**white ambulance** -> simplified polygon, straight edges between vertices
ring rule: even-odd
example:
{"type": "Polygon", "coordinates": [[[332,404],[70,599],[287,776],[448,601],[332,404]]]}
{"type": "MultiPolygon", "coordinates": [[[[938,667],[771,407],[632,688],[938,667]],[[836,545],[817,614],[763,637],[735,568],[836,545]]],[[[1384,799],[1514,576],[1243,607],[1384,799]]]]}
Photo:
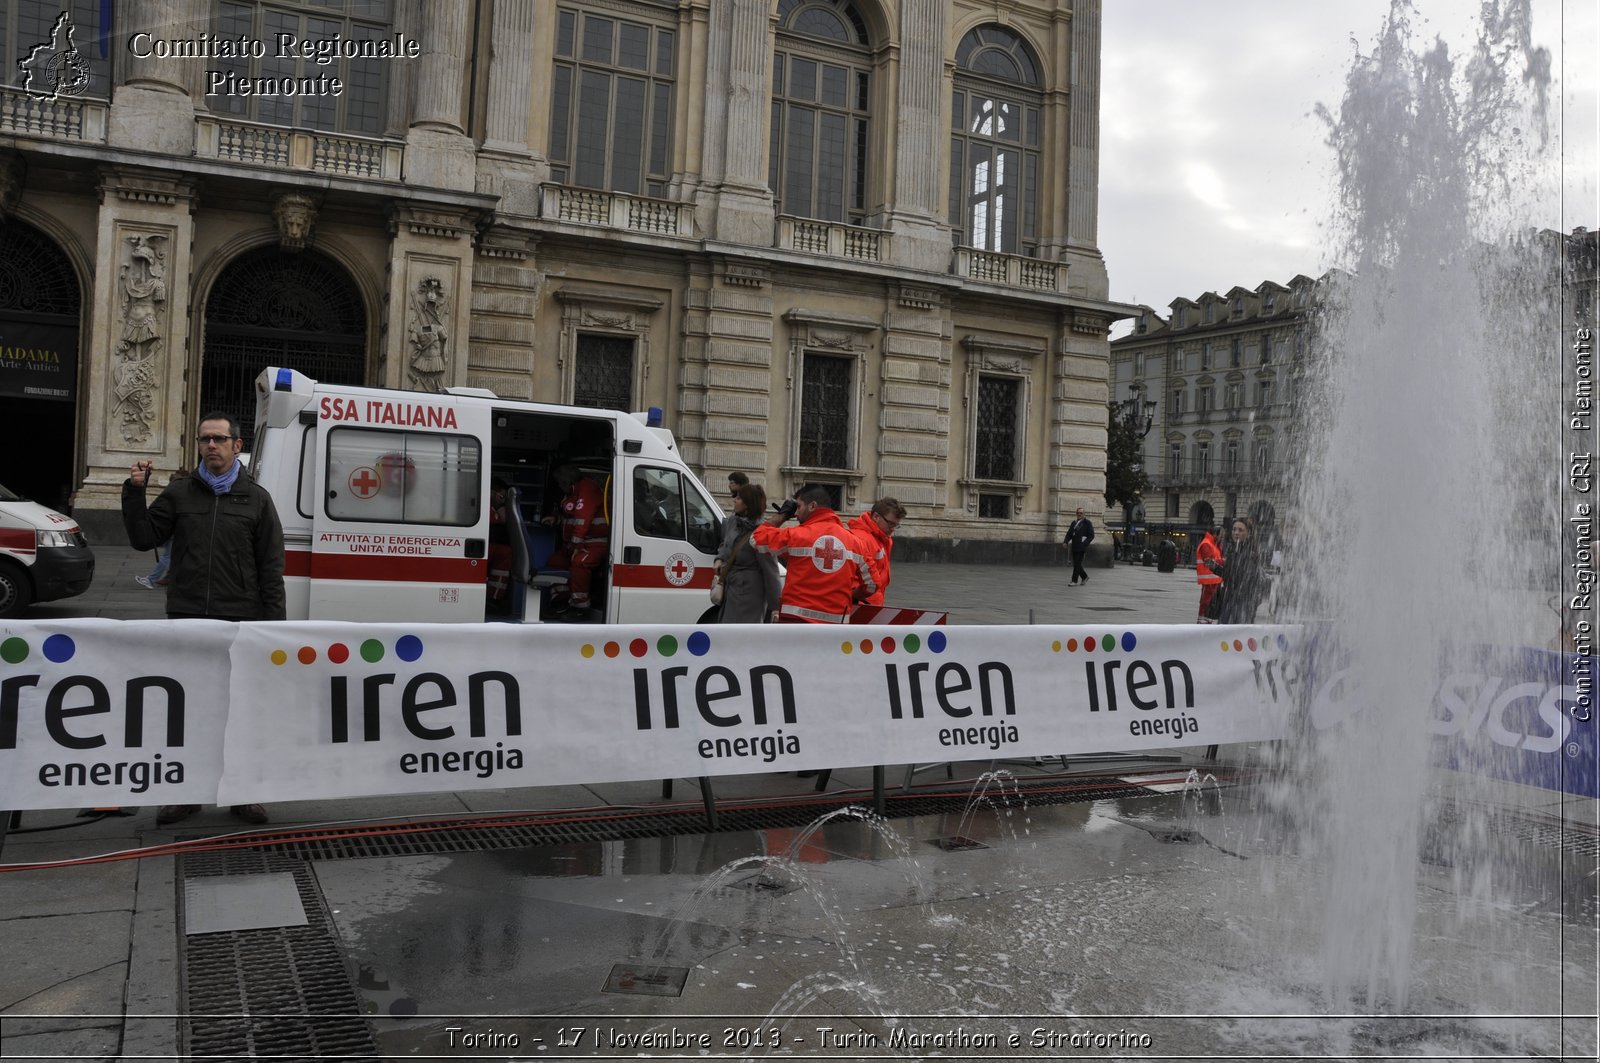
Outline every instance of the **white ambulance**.
{"type": "Polygon", "coordinates": [[[488,390],[456,388],[441,394],[322,384],[288,368],[267,368],[257,379],[256,431],[251,468],[256,480],[272,494],[284,528],[288,619],[425,622],[540,621],[567,578],[544,563],[559,546],[559,530],[540,521],[559,510],[555,470],[570,463],[598,486],[610,529],[608,562],[596,573],[587,620],[611,623],[695,623],[711,619],[709,592],[723,514],[681,459],[671,433],[653,423],[658,416],[501,399],[488,390]],[[506,484],[505,534],[491,522],[491,484],[506,484]]]}
{"type": "Polygon", "coordinates": [[[71,517],[21,497],[0,485],[0,617],[14,617],[31,603],[61,599],[83,593],[92,582],[95,558],[77,522],[71,517]]]}

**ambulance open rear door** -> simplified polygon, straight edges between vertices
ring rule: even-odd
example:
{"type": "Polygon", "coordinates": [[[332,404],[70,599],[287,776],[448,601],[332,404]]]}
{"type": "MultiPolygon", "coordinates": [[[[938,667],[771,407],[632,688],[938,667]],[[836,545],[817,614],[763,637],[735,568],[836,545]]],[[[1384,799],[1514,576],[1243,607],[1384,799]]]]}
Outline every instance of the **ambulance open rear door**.
{"type": "Polygon", "coordinates": [[[484,619],[489,511],[485,501],[488,485],[487,456],[492,412],[487,406],[442,396],[387,393],[377,397],[363,389],[318,388],[315,489],[309,582],[310,619],[403,622],[479,622],[484,619]]]}

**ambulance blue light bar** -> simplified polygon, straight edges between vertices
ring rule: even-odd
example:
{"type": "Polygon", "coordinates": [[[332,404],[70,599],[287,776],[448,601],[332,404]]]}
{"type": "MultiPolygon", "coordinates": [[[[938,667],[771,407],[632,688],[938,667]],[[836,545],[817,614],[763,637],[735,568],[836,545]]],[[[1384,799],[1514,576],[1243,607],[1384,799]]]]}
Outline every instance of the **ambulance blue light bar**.
{"type": "Polygon", "coordinates": [[[274,388],[275,391],[291,391],[293,382],[293,370],[286,368],[278,368],[274,388]]]}
{"type": "Polygon", "coordinates": [[[663,426],[663,410],[661,407],[651,406],[648,410],[646,425],[647,427],[658,428],[663,426]]]}

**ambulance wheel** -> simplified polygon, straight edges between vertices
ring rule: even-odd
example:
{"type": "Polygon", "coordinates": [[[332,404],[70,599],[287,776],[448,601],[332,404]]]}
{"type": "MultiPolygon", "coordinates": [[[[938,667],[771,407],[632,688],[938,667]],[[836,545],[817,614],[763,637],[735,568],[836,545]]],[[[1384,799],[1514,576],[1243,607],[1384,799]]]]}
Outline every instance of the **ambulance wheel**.
{"type": "Polygon", "coordinates": [[[32,599],[31,586],[25,572],[16,565],[6,562],[0,562],[0,617],[12,617],[17,615],[29,605],[32,599]]]}
{"type": "Polygon", "coordinates": [[[721,606],[712,606],[705,611],[698,620],[698,624],[714,624],[719,622],[719,617],[721,610],[721,606]]]}

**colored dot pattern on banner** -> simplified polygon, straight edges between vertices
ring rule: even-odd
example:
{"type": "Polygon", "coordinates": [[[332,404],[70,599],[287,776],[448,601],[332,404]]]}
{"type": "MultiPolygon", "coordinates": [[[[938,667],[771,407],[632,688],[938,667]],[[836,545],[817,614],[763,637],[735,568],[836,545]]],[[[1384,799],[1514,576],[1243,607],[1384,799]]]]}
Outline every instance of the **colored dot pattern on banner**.
{"type": "MultiPolygon", "coordinates": [[[[291,651],[280,648],[270,651],[269,659],[275,666],[282,666],[293,660],[303,665],[312,665],[322,658],[333,664],[343,664],[350,660],[352,653],[351,647],[343,642],[334,642],[323,649],[310,645],[300,645],[291,651]]],[[[414,635],[404,635],[395,641],[393,651],[395,656],[408,663],[418,661],[424,654],[424,645],[421,639],[414,635]]],[[[360,658],[367,663],[374,664],[382,661],[389,651],[380,639],[366,639],[357,647],[360,658]]]]}
{"type": "Polygon", "coordinates": [[[694,631],[681,643],[676,635],[668,634],[658,637],[653,647],[649,641],[641,636],[624,642],[611,640],[601,644],[585,643],[579,646],[579,655],[587,660],[594,659],[598,654],[613,660],[625,654],[635,658],[643,658],[649,656],[652,650],[661,658],[674,658],[682,649],[695,656],[704,656],[711,649],[711,639],[708,633],[701,631],[694,631]]]}
{"type": "Polygon", "coordinates": [[[1075,637],[1068,638],[1064,643],[1060,640],[1052,640],[1051,645],[1051,653],[1059,653],[1064,650],[1069,653],[1083,652],[1087,653],[1115,651],[1119,645],[1124,652],[1131,652],[1136,648],[1138,641],[1136,634],[1130,630],[1126,630],[1119,636],[1113,633],[1106,633],[1101,636],[1089,636],[1081,641],[1075,637]]]}
{"type": "MultiPolygon", "coordinates": [[[[67,662],[75,656],[77,648],[75,641],[71,636],[57,633],[46,637],[40,647],[41,654],[48,662],[59,664],[67,662]]],[[[32,648],[26,639],[19,637],[10,637],[0,642],[0,660],[7,664],[19,664],[26,660],[32,652],[32,648]]]]}
{"type": "Polygon", "coordinates": [[[935,631],[924,637],[915,633],[909,633],[900,637],[884,636],[877,643],[870,639],[862,639],[857,642],[847,640],[841,643],[840,649],[843,654],[850,655],[857,653],[868,655],[878,652],[889,654],[900,652],[915,654],[921,652],[924,648],[933,653],[943,653],[947,646],[947,639],[943,632],[935,631]]]}
{"type": "Polygon", "coordinates": [[[1273,636],[1267,636],[1259,638],[1251,637],[1243,639],[1221,640],[1219,644],[1221,652],[1269,652],[1275,648],[1280,651],[1289,651],[1290,641],[1285,634],[1279,633],[1273,636]]]}

